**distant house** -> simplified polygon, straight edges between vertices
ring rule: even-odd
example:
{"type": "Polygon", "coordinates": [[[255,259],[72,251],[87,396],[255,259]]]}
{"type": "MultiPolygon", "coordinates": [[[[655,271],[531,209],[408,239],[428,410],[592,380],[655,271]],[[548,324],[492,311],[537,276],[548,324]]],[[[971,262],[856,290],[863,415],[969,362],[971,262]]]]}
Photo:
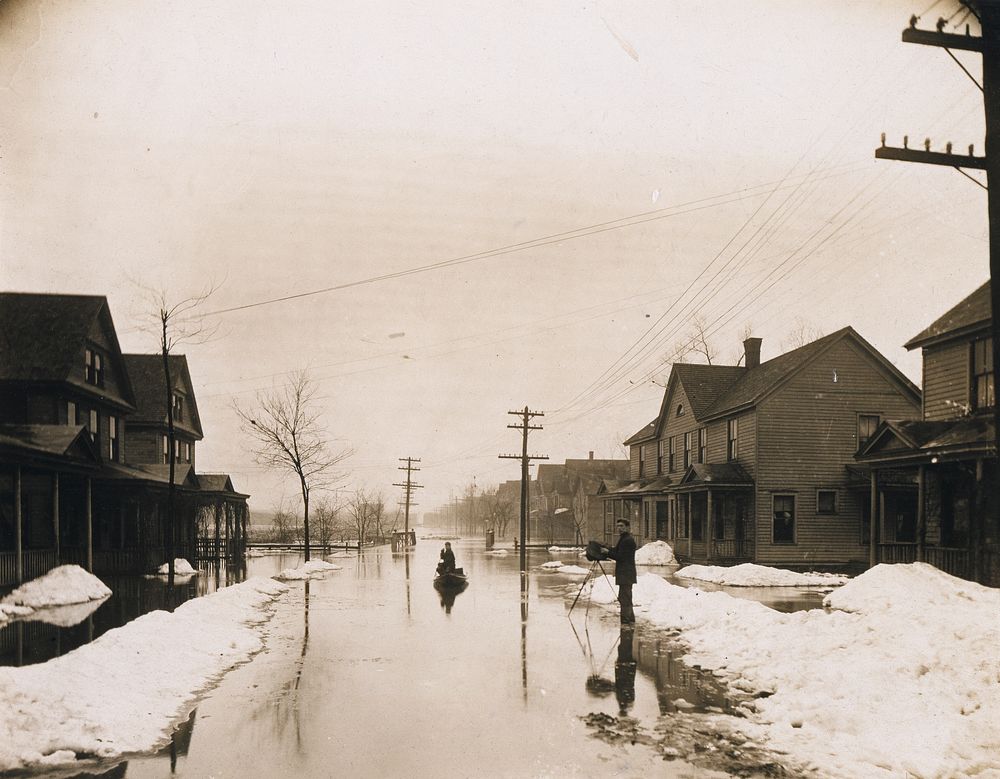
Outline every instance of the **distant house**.
{"type": "Polygon", "coordinates": [[[531,495],[537,526],[533,539],[541,543],[579,544],[602,533],[602,507],[596,496],[604,479],[626,478],[629,466],[628,460],[595,459],[591,451],[587,459],[568,459],[563,463],[539,463],[537,473],[537,490],[531,495]]]}
{"type": "Polygon", "coordinates": [[[883,419],[909,416],[920,408],[920,390],[849,326],[765,362],[760,362],[761,339],[745,340],[745,366],[674,364],[657,417],[627,440],[631,461],[629,481],[604,483],[600,492],[605,506],[605,539],[614,540],[614,521],[621,516],[631,520],[633,532],[641,541],[660,539],[670,542],[680,560],[725,564],[751,561],[767,565],[860,567],[868,563],[869,545],[867,484],[859,484],[851,470],[858,447],[867,441],[883,419]]]}
{"type": "MultiPolygon", "coordinates": [[[[74,562],[98,573],[146,572],[165,562],[169,465],[162,460],[162,443],[156,438],[160,415],[150,373],[141,368],[152,363],[147,355],[123,356],[106,299],[102,296],[0,293],[0,586],[14,584],[40,575],[60,563],[74,562]]],[[[194,443],[202,434],[184,357],[178,357],[181,392],[189,396],[190,422],[179,425],[180,454],[175,463],[174,486],[179,497],[175,509],[175,554],[196,559],[197,515],[219,498],[217,489],[205,491],[194,469],[194,443]]],[[[231,499],[242,504],[245,522],[245,497],[233,491],[231,499]]],[[[165,408],[165,393],[158,406],[165,408]]]]}
{"type": "Polygon", "coordinates": [[[1000,531],[995,522],[995,503],[998,499],[998,486],[995,482],[997,449],[994,415],[996,398],[992,366],[992,324],[989,281],[908,342],[907,349],[922,349],[924,386],[922,414],[881,422],[856,459],[870,482],[871,510],[871,563],[925,561],[955,575],[995,586],[1000,585],[1000,531]]]}

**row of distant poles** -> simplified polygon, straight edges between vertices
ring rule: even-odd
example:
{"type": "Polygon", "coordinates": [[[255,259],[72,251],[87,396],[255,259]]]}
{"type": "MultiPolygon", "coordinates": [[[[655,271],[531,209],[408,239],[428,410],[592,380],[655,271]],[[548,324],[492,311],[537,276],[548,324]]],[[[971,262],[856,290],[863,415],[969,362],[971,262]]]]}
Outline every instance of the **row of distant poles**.
{"type": "MultiPolygon", "coordinates": [[[[972,36],[967,24],[964,35],[945,32],[950,19],[939,18],[933,31],[917,28],[920,16],[911,16],[909,27],[902,32],[902,41],[941,48],[948,54],[983,94],[986,131],[985,156],[975,157],[973,146],[969,145],[967,155],[952,154],[952,143],[947,143],[944,153],[931,151],[930,139],[925,140],[923,150],[909,148],[909,139],[904,136],[903,148],[887,146],[883,132],[881,146],[875,150],[875,158],[949,166],[956,169],[987,190],[992,322],[992,369],[995,393],[1000,387],[1000,185],[1000,152],[997,147],[1000,142],[1000,0],[962,0],[958,13],[964,8],[976,16],[981,26],[981,36],[972,36]],[[979,53],[982,58],[982,84],[952,53],[952,49],[979,53]],[[986,171],[986,186],[965,172],[966,168],[986,171]]],[[[994,431],[994,447],[1000,450],[1000,405],[994,398],[993,409],[994,431]]],[[[1000,523],[1000,501],[994,501],[994,521],[1000,523]]],[[[995,453],[995,468],[1000,472],[1000,454],[995,453]]],[[[978,573],[978,554],[973,561],[978,573]]]]}
{"type": "Polygon", "coordinates": [[[404,547],[408,547],[410,538],[409,515],[410,507],[418,505],[412,499],[414,490],[425,486],[415,483],[412,479],[412,474],[422,469],[414,467],[414,463],[422,462],[419,458],[405,457],[407,458],[398,458],[400,462],[407,463],[403,466],[399,466],[397,470],[406,471],[406,481],[403,483],[395,483],[392,485],[404,488],[404,500],[399,504],[405,506],[404,515],[404,522],[405,540],[404,547]]]}
{"type": "Polygon", "coordinates": [[[508,414],[522,418],[520,424],[507,424],[508,428],[522,430],[522,451],[521,455],[509,454],[499,454],[500,459],[519,459],[521,463],[520,518],[519,523],[519,546],[520,554],[519,561],[521,573],[523,577],[527,571],[526,558],[526,549],[529,497],[529,476],[528,469],[532,460],[548,460],[548,455],[529,455],[527,447],[529,430],[542,430],[543,426],[530,424],[533,418],[544,416],[544,412],[530,410],[526,405],[523,410],[515,411],[509,411],[508,414]]]}

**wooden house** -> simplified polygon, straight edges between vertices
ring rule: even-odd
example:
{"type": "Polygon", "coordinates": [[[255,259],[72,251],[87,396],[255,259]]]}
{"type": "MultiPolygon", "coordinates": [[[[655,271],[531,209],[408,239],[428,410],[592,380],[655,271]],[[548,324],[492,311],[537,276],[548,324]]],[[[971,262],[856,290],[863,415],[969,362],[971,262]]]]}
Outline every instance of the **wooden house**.
{"type": "Polygon", "coordinates": [[[1000,528],[996,526],[997,464],[990,286],[988,281],[907,343],[907,349],[922,349],[924,386],[922,414],[882,421],[857,457],[860,473],[869,480],[870,514],[877,519],[871,525],[871,563],[927,561],[951,574],[1000,587],[1000,528]]]}
{"type": "Polygon", "coordinates": [[[538,527],[535,540],[540,543],[580,544],[598,535],[602,526],[602,508],[596,496],[603,480],[627,477],[629,464],[627,460],[595,459],[591,451],[587,459],[568,459],[563,463],[539,463],[537,473],[537,488],[531,497],[538,527]]]}
{"type": "Polygon", "coordinates": [[[630,481],[603,485],[601,492],[605,507],[605,539],[613,541],[616,518],[631,519],[633,533],[640,541],[658,539],[669,541],[681,561],[720,564],[748,562],[789,567],[861,567],[869,559],[868,500],[851,472],[855,454],[883,419],[904,417],[920,408],[920,392],[911,382],[850,326],[765,362],[760,361],[761,339],[746,339],[744,366],[673,364],[657,417],[626,441],[630,452],[630,481]]]}
{"type": "MultiPolygon", "coordinates": [[[[97,573],[148,572],[167,560],[167,499],[170,489],[169,465],[149,452],[157,415],[151,408],[156,401],[141,370],[138,392],[130,374],[130,360],[122,355],[107,300],[102,296],[13,293],[0,293],[0,587],[20,583],[63,563],[77,563],[97,573]]],[[[194,470],[193,442],[202,436],[185,361],[179,356],[179,385],[190,397],[191,422],[179,426],[180,441],[192,441],[190,458],[175,463],[174,551],[176,555],[196,559],[197,515],[217,491],[204,491],[194,470]]]]}

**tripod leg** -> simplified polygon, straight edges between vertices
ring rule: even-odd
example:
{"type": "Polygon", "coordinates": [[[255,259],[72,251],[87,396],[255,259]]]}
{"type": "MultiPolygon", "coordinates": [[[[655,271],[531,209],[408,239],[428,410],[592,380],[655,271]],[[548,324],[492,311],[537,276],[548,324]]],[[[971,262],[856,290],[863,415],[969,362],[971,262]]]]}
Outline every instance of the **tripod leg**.
{"type": "MultiPolygon", "coordinates": [[[[596,564],[600,567],[601,571],[605,578],[609,578],[606,572],[603,568],[603,565],[600,564],[600,561],[596,561],[596,564]]],[[[616,600],[618,600],[620,607],[621,605],[620,597],[617,591],[616,593],[616,600]]]]}
{"type": "Polygon", "coordinates": [[[592,577],[595,565],[597,565],[597,561],[594,561],[577,594],[576,598],[575,598],[571,607],[567,613],[567,617],[572,611],[579,599],[587,583],[592,577]]]}

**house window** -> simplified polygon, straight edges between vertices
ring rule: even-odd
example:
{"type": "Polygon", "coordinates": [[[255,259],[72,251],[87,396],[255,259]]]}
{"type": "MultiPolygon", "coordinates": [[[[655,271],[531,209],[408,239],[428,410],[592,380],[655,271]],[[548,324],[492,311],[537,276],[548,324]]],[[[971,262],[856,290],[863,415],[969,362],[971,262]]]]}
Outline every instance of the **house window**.
{"type": "Polygon", "coordinates": [[[104,369],[103,360],[101,354],[95,350],[88,348],[85,351],[85,378],[87,383],[100,387],[104,387],[104,369]]]}
{"type": "Polygon", "coordinates": [[[971,405],[973,410],[992,408],[995,404],[995,390],[993,378],[992,337],[987,337],[973,342],[971,395],[971,405]]]}
{"type": "Polygon", "coordinates": [[[108,418],[109,448],[109,459],[112,461],[118,461],[119,457],[119,440],[117,426],[117,416],[111,415],[108,418]]]}
{"type": "Polygon", "coordinates": [[[663,475],[663,462],[664,442],[661,438],[657,443],[657,475],[663,475]]]}
{"type": "Polygon", "coordinates": [[[690,519],[691,541],[703,541],[705,534],[704,530],[705,524],[705,505],[699,501],[695,501],[692,497],[692,504],[690,508],[690,519]]]}
{"type": "Polygon", "coordinates": [[[686,470],[691,465],[692,436],[691,431],[684,434],[684,442],[683,465],[686,470]]]}
{"type": "Polygon", "coordinates": [[[837,513],[837,494],[836,490],[817,490],[817,513],[822,514],[833,514],[837,513]]]}
{"type": "Polygon", "coordinates": [[[184,458],[185,462],[190,463],[192,462],[191,455],[191,444],[188,442],[184,442],[184,458]]]}
{"type": "Polygon", "coordinates": [[[645,445],[640,444],[638,448],[638,455],[639,459],[638,466],[638,474],[641,479],[645,474],[645,445]]]}
{"type": "Polygon", "coordinates": [[[173,393],[173,420],[176,422],[182,422],[184,419],[183,413],[184,413],[184,401],[183,396],[177,393],[173,393]]]}
{"type": "Polygon", "coordinates": [[[99,417],[97,409],[91,409],[89,412],[88,427],[88,431],[90,434],[92,441],[97,442],[99,431],[99,417]]]}
{"type": "Polygon", "coordinates": [[[650,537],[650,504],[644,501],[643,506],[644,532],[645,537],[648,538],[650,537]]]}
{"type": "Polygon", "coordinates": [[[675,444],[676,436],[671,436],[668,441],[668,470],[672,473],[675,469],[675,444]]]}
{"type": "Polygon", "coordinates": [[[858,414],[858,449],[861,449],[870,440],[880,423],[880,416],[871,414],[858,414]]]}
{"type": "Polygon", "coordinates": [[[66,424],[69,426],[75,426],[77,423],[77,407],[75,401],[67,401],[66,406],[66,424]]]}
{"type": "Polygon", "coordinates": [[[180,441],[175,438],[174,443],[174,458],[175,462],[180,461],[181,457],[180,456],[180,441]]]}
{"type": "Polygon", "coordinates": [[[684,415],[685,411],[683,405],[684,404],[679,404],[676,408],[676,416],[679,417],[683,415],[684,415]]]}
{"type": "Polygon", "coordinates": [[[773,500],[773,522],[772,539],[774,543],[795,543],[795,497],[791,495],[774,495],[773,500]]]}
{"type": "Polygon", "coordinates": [[[161,456],[162,464],[169,464],[169,448],[168,439],[167,435],[161,435],[161,456]]]}
{"type": "Polygon", "coordinates": [[[720,497],[713,505],[713,540],[725,540],[725,497],[720,497]]]}
{"type": "Polygon", "coordinates": [[[689,519],[688,504],[686,500],[678,500],[676,504],[677,508],[678,522],[678,538],[685,539],[689,537],[689,519]]]}
{"type": "Polygon", "coordinates": [[[702,427],[698,431],[698,463],[706,463],[707,435],[707,428],[702,427]]]}
{"type": "Polygon", "coordinates": [[[727,461],[735,461],[738,457],[738,419],[731,419],[727,421],[727,461]]]}

